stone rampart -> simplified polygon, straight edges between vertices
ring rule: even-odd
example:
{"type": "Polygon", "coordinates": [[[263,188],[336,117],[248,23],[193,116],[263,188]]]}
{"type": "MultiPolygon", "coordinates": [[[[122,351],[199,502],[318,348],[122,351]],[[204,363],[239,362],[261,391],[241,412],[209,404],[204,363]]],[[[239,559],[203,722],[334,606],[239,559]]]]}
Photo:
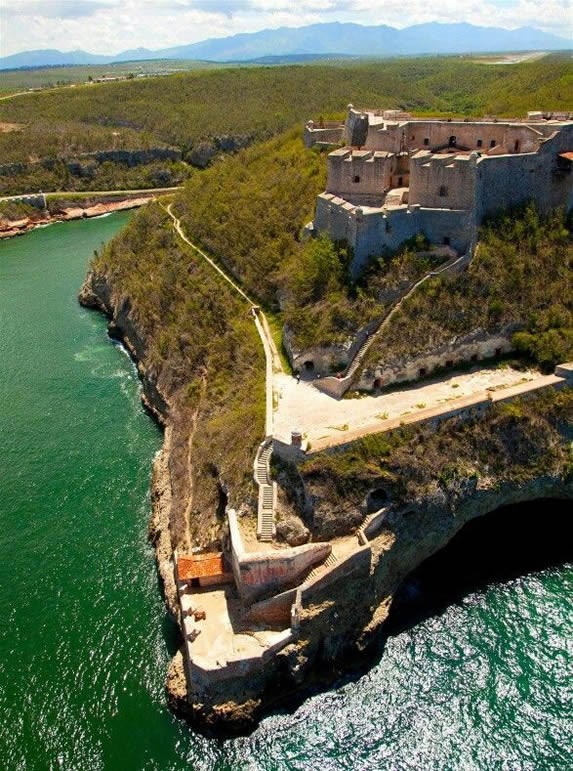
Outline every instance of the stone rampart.
{"type": "Polygon", "coordinates": [[[330,153],[328,157],[328,172],[326,192],[334,194],[352,203],[374,206],[381,205],[384,194],[392,185],[392,179],[397,167],[397,159],[395,155],[348,148],[344,148],[330,153]]]}
{"type": "Polygon", "coordinates": [[[344,124],[340,122],[326,122],[317,125],[310,121],[305,126],[303,139],[305,147],[309,148],[315,145],[337,145],[342,141],[344,134],[344,124]]]}
{"type": "Polygon", "coordinates": [[[473,153],[469,156],[457,156],[453,155],[433,156],[429,153],[421,152],[411,158],[410,173],[409,202],[413,204],[419,204],[422,208],[443,209],[469,209],[474,207],[475,179],[475,169],[478,157],[473,153]]]}
{"type": "Polygon", "coordinates": [[[354,279],[360,274],[373,256],[379,256],[386,251],[396,251],[407,240],[421,233],[432,243],[449,245],[460,253],[466,252],[473,232],[473,210],[439,209],[425,209],[412,204],[391,208],[358,207],[333,194],[325,193],[318,196],[314,225],[319,232],[327,232],[333,240],[344,240],[352,246],[354,255],[350,269],[354,279]]]}
{"type": "Polygon", "coordinates": [[[393,361],[383,360],[378,364],[368,367],[363,373],[357,384],[357,389],[369,391],[393,384],[412,381],[431,374],[434,370],[443,370],[452,369],[463,364],[504,355],[512,350],[511,339],[514,327],[510,327],[497,334],[492,335],[483,330],[477,330],[461,338],[453,340],[429,352],[411,357],[398,357],[393,361]]]}

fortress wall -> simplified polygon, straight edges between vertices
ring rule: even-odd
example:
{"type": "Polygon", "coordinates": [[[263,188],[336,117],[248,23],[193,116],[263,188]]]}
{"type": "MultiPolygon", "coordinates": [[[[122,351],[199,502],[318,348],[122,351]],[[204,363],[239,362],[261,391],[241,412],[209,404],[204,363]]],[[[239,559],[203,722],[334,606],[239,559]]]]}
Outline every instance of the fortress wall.
{"type": "Polygon", "coordinates": [[[356,237],[356,219],[354,213],[354,207],[349,204],[345,206],[343,201],[327,194],[320,194],[317,199],[316,212],[314,222],[315,227],[318,231],[327,233],[332,240],[345,240],[351,245],[355,243],[356,237]]]}
{"type": "Polygon", "coordinates": [[[412,158],[410,169],[410,179],[409,200],[410,204],[419,204],[423,207],[430,208],[451,209],[470,209],[474,204],[475,176],[476,158],[456,158],[452,156],[436,156],[423,155],[412,158]]]}
{"type": "Polygon", "coordinates": [[[399,153],[401,148],[403,129],[396,123],[384,124],[386,125],[376,124],[369,126],[365,144],[365,149],[377,151],[385,151],[393,153],[399,153]]]}
{"type": "Polygon", "coordinates": [[[541,211],[564,205],[568,210],[573,204],[573,170],[568,173],[559,171],[559,153],[573,150],[573,125],[564,127],[562,131],[542,144],[538,152],[525,155],[509,155],[482,157],[477,163],[476,205],[478,221],[487,216],[523,203],[532,199],[541,211]]]}
{"type": "Polygon", "coordinates": [[[365,145],[367,135],[369,128],[369,120],[367,115],[360,111],[354,110],[350,104],[345,122],[344,135],[344,140],[347,145],[360,147],[365,145]]]}
{"type": "Polygon", "coordinates": [[[304,131],[303,139],[305,147],[309,148],[317,144],[330,144],[334,145],[338,144],[342,141],[344,133],[344,128],[342,125],[330,126],[323,128],[306,125],[304,131]]]}
{"type": "Polygon", "coordinates": [[[384,387],[391,384],[416,380],[422,375],[430,375],[435,369],[452,369],[461,364],[476,360],[486,359],[505,354],[512,350],[510,333],[493,335],[479,331],[450,344],[443,346],[432,352],[412,358],[401,358],[390,362],[386,361],[379,362],[376,366],[365,371],[357,385],[360,390],[374,390],[374,387],[384,387]]]}
{"type": "Polygon", "coordinates": [[[384,190],[390,188],[393,172],[396,166],[396,157],[378,156],[369,152],[349,150],[345,152],[331,153],[328,157],[328,174],[326,192],[339,196],[351,202],[378,205],[382,200],[384,190]]]}
{"type": "Polygon", "coordinates": [[[326,232],[334,240],[344,240],[354,249],[354,257],[350,267],[353,277],[357,277],[367,265],[371,257],[381,255],[385,249],[393,251],[398,249],[405,241],[422,232],[432,243],[443,244],[447,238],[451,246],[462,254],[467,249],[473,233],[473,220],[471,212],[445,209],[427,209],[402,207],[385,211],[378,209],[372,211],[358,209],[340,199],[328,194],[322,194],[318,196],[314,225],[319,232],[326,232]]]}
{"type": "Polygon", "coordinates": [[[400,148],[400,141],[403,136],[403,144],[410,150],[418,148],[432,149],[449,145],[451,137],[455,138],[454,143],[469,150],[481,150],[486,151],[494,145],[506,148],[508,152],[514,152],[518,141],[518,152],[533,152],[537,149],[541,133],[538,129],[522,124],[495,123],[491,122],[439,121],[413,121],[397,126],[387,126],[385,131],[381,132],[374,125],[369,132],[366,147],[370,149],[390,149],[397,153],[400,148]],[[394,137],[392,149],[386,145],[390,136],[394,137]]]}
{"type": "Polygon", "coordinates": [[[395,251],[407,240],[421,233],[425,235],[431,243],[444,244],[447,238],[453,248],[462,253],[467,249],[472,235],[471,228],[473,220],[469,211],[401,207],[396,209],[388,209],[385,213],[381,211],[372,212],[364,211],[362,215],[354,215],[356,220],[353,246],[354,254],[351,270],[353,276],[357,276],[366,266],[371,257],[380,255],[384,249],[395,251]]]}
{"type": "Polygon", "coordinates": [[[446,243],[445,239],[449,239],[449,245],[462,255],[469,248],[473,234],[474,222],[472,210],[444,209],[429,209],[421,208],[418,212],[419,223],[418,230],[432,243],[440,245],[446,243]]]}

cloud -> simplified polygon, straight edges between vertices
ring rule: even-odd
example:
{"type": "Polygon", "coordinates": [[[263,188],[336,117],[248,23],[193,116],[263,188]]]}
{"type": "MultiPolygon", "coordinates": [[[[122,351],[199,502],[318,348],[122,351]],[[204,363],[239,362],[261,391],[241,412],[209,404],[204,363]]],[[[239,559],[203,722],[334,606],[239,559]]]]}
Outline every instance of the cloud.
{"type": "Polygon", "coordinates": [[[118,4],[114,1],[98,0],[24,0],[24,2],[16,2],[7,7],[4,3],[0,9],[0,13],[6,17],[35,17],[69,19],[80,19],[92,16],[101,10],[108,10],[118,4]]]}
{"type": "Polygon", "coordinates": [[[511,29],[520,26],[533,26],[567,38],[573,32],[569,0],[467,0],[461,5],[458,0],[441,0],[440,4],[429,4],[424,0],[270,0],[0,0],[2,17],[2,55],[35,48],[81,49],[96,53],[114,54],[123,50],[142,46],[153,50],[192,43],[211,38],[281,27],[296,27],[328,21],[355,22],[366,25],[383,24],[400,28],[430,21],[453,22],[463,21],[482,26],[497,26],[511,29]]]}

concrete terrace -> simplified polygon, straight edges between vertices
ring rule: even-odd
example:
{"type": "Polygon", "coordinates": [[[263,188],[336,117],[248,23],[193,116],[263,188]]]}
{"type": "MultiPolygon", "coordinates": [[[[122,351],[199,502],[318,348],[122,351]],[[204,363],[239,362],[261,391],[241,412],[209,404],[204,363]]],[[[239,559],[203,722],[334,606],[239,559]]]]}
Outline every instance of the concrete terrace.
{"type": "Polygon", "coordinates": [[[296,379],[282,373],[275,373],[273,380],[275,392],[274,437],[282,442],[290,444],[292,429],[300,430],[312,450],[344,443],[354,438],[386,430],[385,422],[397,419],[414,418],[430,409],[444,411],[473,398],[489,389],[502,389],[532,381],[539,375],[533,371],[522,371],[509,367],[490,367],[482,368],[477,366],[468,372],[453,373],[443,377],[396,387],[391,391],[379,394],[337,400],[319,391],[308,380],[297,383],[296,379]]]}

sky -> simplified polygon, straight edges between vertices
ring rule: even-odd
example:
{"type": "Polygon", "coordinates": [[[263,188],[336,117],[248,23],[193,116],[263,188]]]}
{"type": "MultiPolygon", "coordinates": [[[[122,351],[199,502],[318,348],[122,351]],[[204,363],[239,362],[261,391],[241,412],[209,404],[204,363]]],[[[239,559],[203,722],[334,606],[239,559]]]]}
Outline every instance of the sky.
{"type": "Polygon", "coordinates": [[[524,26],[532,26],[563,37],[573,38],[573,0],[442,0],[432,3],[420,0],[0,0],[0,57],[24,50],[51,48],[67,51],[78,49],[100,54],[116,54],[123,50],[141,47],[156,49],[196,42],[204,39],[285,26],[294,27],[317,23],[339,21],[370,25],[384,24],[400,28],[430,21],[449,22],[467,22],[482,26],[495,26],[511,29],[524,26]]]}

